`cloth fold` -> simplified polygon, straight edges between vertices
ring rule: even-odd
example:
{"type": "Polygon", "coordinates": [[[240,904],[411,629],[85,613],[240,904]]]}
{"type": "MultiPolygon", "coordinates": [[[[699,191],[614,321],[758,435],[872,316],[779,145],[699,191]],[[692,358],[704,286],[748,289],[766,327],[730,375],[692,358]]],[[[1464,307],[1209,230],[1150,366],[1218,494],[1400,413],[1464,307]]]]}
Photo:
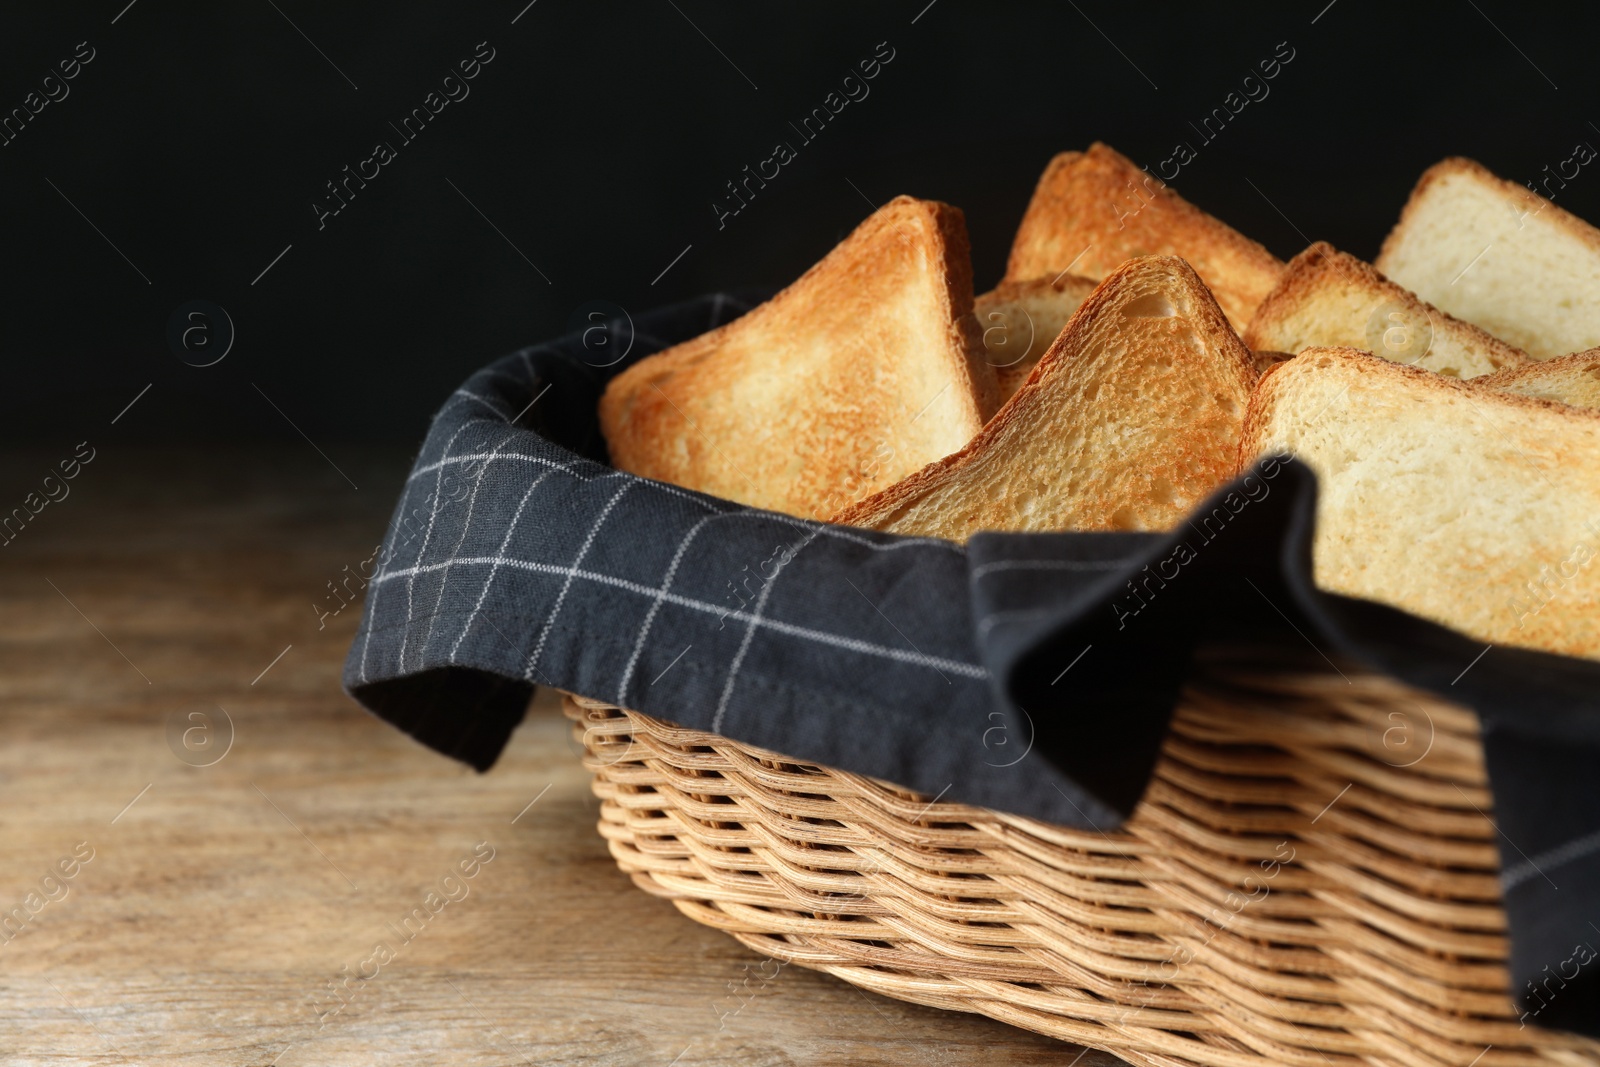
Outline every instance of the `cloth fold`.
{"type": "Polygon", "coordinates": [[[424,743],[483,771],[502,750],[536,685],[551,685],[800,758],[894,781],[926,793],[1081,827],[1111,830],[1130,813],[1144,790],[1195,647],[1209,641],[1274,644],[1340,664],[1361,664],[1475,709],[1483,720],[1512,942],[1512,986],[1529,1022],[1600,1035],[1600,784],[1591,770],[1600,756],[1600,663],[1484,645],[1386,606],[1320,592],[1310,580],[1317,482],[1305,465],[1271,456],[1208,499],[1171,533],[981,533],[965,545],[799,521],[610,469],[594,411],[607,380],[635,360],[736,318],[754,300],[721,294],[603,325],[610,346],[595,346],[593,329],[518,351],[472,376],[436,416],[388,529],[343,681],[354,699],[424,743]]]}

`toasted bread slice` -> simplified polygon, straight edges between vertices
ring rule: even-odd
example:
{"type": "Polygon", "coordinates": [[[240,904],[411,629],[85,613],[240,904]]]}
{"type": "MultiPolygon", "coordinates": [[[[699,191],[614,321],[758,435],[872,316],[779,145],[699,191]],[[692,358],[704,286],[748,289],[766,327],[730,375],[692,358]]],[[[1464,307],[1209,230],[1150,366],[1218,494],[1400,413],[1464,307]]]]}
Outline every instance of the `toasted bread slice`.
{"type": "Polygon", "coordinates": [[[1316,242],[1289,262],[1279,283],[1258,308],[1244,339],[1250,348],[1294,352],[1311,347],[1350,347],[1365,350],[1390,360],[1424,368],[1449,377],[1469,378],[1531,363],[1527,355],[1482,330],[1429,305],[1364,262],[1323,242],[1316,242]]]}
{"type": "Polygon", "coordinates": [[[1600,347],[1500,372],[1474,380],[1472,384],[1544,399],[1580,408],[1600,411],[1600,347]]]}
{"type": "Polygon", "coordinates": [[[1189,265],[1177,257],[1146,257],[1129,262],[1106,279],[1080,308],[1018,392],[967,447],[835,516],[835,522],[963,541],[978,530],[1155,530],[1173,527],[1193,505],[1231,475],[1242,420],[1256,376],[1251,354],[1234,334],[1212,296],[1189,265]]]}
{"type": "Polygon", "coordinates": [[[1600,346],[1600,230],[1526,188],[1501,179],[1473,160],[1452,157],[1430,168],[1420,177],[1397,224],[1387,237],[1375,266],[1387,276],[1433,304],[1542,359],[1600,346]]]}
{"type": "Polygon", "coordinates": [[[1266,373],[1252,398],[1240,448],[1241,466],[1259,455],[1293,453],[1314,468],[1320,481],[1314,551],[1315,582],[1330,591],[1387,603],[1490,643],[1517,645],[1578,656],[1600,657],[1600,565],[1590,561],[1600,546],[1600,483],[1591,460],[1600,453],[1600,414],[1457,381],[1347,348],[1312,348],[1266,373]]]}
{"type": "Polygon", "coordinates": [[[1163,183],[1108,146],[1097,142],[1085,153],[1067,152],[1054,157],[1041,177],[1015,237],[1005,277],[1008,282],[1055,276],[1066,271],[1100,281],[1129,259],[1151,255],[1177,255],[1189,261],[1238,331],[1246,328],[1256,307],[1275,285],[1284,264],[1260,245],[1182,199],[1163,183]]]}
{"type": "Polygon", "coordinates": [[[1043,278],[1019,282],[1003,282],[996,289],[975,298],[975,311],[981,330],[987,361],[995,370],[1001,404],[1009,399],[1028,377],[1039,360],[1079,307],[1097,285],[1095,281],[1073,275],[1063,275],[1054,279],[1043,278]]]}
{"type": "Polygon", "coordinates": [[[615,467],[740,502],[804,517],[821,518],[964,446],[998,406],[994,371],[986,362],[972,306],[970,254],[962,213],[950,205],[900,196],[875,212],[827,256],[774,298],[718,329],[647,358],[612,380],[599,403],[601,424],[615,467]]]}

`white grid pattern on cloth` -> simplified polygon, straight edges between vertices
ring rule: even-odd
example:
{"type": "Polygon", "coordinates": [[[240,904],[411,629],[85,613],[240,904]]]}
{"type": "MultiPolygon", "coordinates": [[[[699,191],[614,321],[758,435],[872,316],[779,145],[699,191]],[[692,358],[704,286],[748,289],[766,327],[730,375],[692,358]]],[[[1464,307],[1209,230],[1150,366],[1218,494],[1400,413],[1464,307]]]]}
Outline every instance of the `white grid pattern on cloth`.
{"type": "MultiPolygon", "coordinates": [[[[498,454],[480,453],[461,454],[417,467],[409,474],[408,483],[445,466],[482,460],[526,462],[562,470],[581,480],[594,480],[598,478],[622,477],[661,493],[683,499],[702,507],[716,506],[713,500],[668,484],[604,467],[587,460],[597,473],[594,478],[586,478],[573,469],[581,464],[565,464],[545,457],[516,452],[503,452],[498,454]]],[[[739,510],[761,515],[766,520],[852,543],[876,552],[888,552],[920,547],[943,549],[963,556],[966,550],[960,544],[942,539],[899,536],[892,542],[877,541],[849,528],[837,527],[780,513],[751,508],[743,508],[739,510]]]]}
{"type": "Polygon", "coordinates": [[[662,591],[658,588],[600,572],[587,571],[557,564],[527,561],[511,557],[482,556],[457,558],[453,560],[405,568],[379,575],[369,584],[378,584],[452,566],[498,566],[542,574],[571,576],[646,596],[660,595],[666,603],[707,614],[713,614],[742,622],[758,621],[762,628],[854,652],[949,672],[973,679],[986,679],[989,675],[985,668],[969,663],[923,653],[908,652],[862,640],[764,617],[757,621],[747,612],[729,610],[723,605],[662,591]]]}
{"type": "MultiPolygon", "coordinates": [[[[381,572],[368,583],[371,592],[367,602],[364,606],[362,650],[358,670],[360,680],[365,683],[369,680],[368,666],[371,637],[371,626],[366,622],[376,615],[381,572]]],[[[412,478],[408,477],[398,510],[402,515],[409,500],[412,478]]],[[[457,429],[445,446],[444,454],[448,455],[449,447],[470,424],[465,424],[457,429]]],[[[436,512],[438,500],[438,487],[442,480],[442,473],[436,483],[434,498],[434,509],[436,512]]],[[[404,642],[403,636],[400,663],[402,671],[404,666],[403,654],[404,642]]],[[[419,548],[415,561],[420,562],[423,549],[419,548]]],[[[393,537],[392,528],[385,537],[393,537]]],[[[408,624],[406,629],[409,633],[409,611],[408,607],[408,624]]],[[[433,519],[430,513],[430,531],[433,519]]]]}
{"type": "MultiPolygon", "coordinates": [[[[486,460],[473,481],[473,486],[457,540],[450,552],[451,557],[458,554],[470,530],[479,492],[485,479],[490,460],[486,460]]],[[[422,655],[424,659],[433,637],[437,620],[449,579],[449,571],[447,567],[439,580],[437,593],[433,610],[429,614],[428,632],[422,643],[422,655]]],[[[490,453],[496,453],[516,435],[516,429],[511,428],[490,453]]]]}
{"type": "Polygon", "coordinates": [[[636,483],[625,478],[621,485],[605,504],[587,533],[571,566],[567,569],[565,578],[550,615],[541,630],[539,638],[527,662],[523,675],[524,681],[531,680],[550,633],[564,604],[575,575],[598,535],[600,529],[616,505],[636,483]]]}
{"type": "MultiPolygon", "coordinates": [[[[544,457],[524,454],[499,454],[499,445],[492,454],[475,453],[453,458],[448,454],[456,439],[470,426],[491,420],[470,418],[454,432],[444,447],[441,460],[412,470],[407,479],[398,514],[404,516],[411,484],[418,478],[439,470],[452,463],[481,461],[492,462],[502,458],[512,458],[572,474],[575,464],[561,462],[544,457]]],[[[435,422],[460,399],[475,401],[493,413],[495,423],[515,427],[514,422],[492,402],[467,388],[480,378],[498,378],[520,384],[533,384],[539,379],[531,358],[534,351],[549,350],[549,346],[537,345],[519,351],[525,374],[523,381],[497,367],[483,368],[449,398],[434,418],[435,422]]],[[[364,625],[357,673],[362,684],[370,682],[369,657],[372,633],[371,625],[364,625]]],[[[719,293],[710,307],[710,327],[719,325],[723,311],[732,302],[742,314],[750,305],[742,301],[731,301],[719,293]]],[[[440,475],[436,482],[427,531],[414,559],[415,564],[421,564],[438,512],[440,475]]],[[[451,651],[450,660],[454,662],[457,651],[483,605],[493,579],[492,571],[474,609],[451,651]]],[[[376,615],[379,590],[384,574],[380,573],[367,584],[373,588],[363,613],[367,621],[376,615]]],[[[407,582],[408,601],[407,619],[398,662],[399,670],[403,673],[406,644],[413,618],[411,582],[407,582]]],[[[660,339],[635,331],[634,342],[660,349],[667,346],[660,339]]],[[[502,556],[515,528],[515,519],[497,555],[502,556]]],[[[544,479],[542,475],[530,486],[521,503],[525,505],[534,488],[544,479]]],[[[392,528],[386,532],[386,542],[391,542],[394,532],[392,528]]],[[[408,576],[419,573],[414,565],[408,576]]],[[[441,581],[440,594],[442,599],[444,585],[441,581]]],[[[463,538],[469,526],[463,525],[463,538]]],[[[422,643],[425,657],[427,642],[422,643]]],[[[401,519],[391,520],[391,527],[401,519]]],[[[431,620],[429,638],[433,632],[431,620]]]]}
{"type": "MultiPolygon", "coordinates": [[[[585,481],[621,478],[625,483],[604,508],[571,567],[513,559],[504,555],[533,487],[523,499],[495,556],[458,557],[423,565],[420,551],[415,566],[380,573],[370,584],[380,585],[393,578],[408,577],[461,565],[491,565],[491,569],[477,602],[451,649],[450,662],[455,663],[457,652],[485,602],[496,572],[501,567],[562,574],[566,581],[525,670],[524,679],[530,677],[574,577],[600,582],[654,597],[619,688],[619,699],[631,679],[648,627],[662,602],[710,613],[751,624],[738,650],[718,707],[718,718],[724,712],[740,666],[756,629],[764,628],[865,654],[979,679],[988,678],[987,669],[968,663],[914,651],[907,651],[766,618],[761,615],[772,581],[764,583],[755,614],[668,593],[670,581],[678,563],[676,558],[667,577],[657,589],[580,568],[597,530],[625,489],[640,486],[684,500],[702,508],[715,507],[714,501],[667,484],[596,466],[597,478],[584,478],[569,465],[545,457],[495,448],[488,452],[470,452],[451,456],[448,451],[456,440],[453,435],[441,459],[416,467],[407,482],[434,472],[441,483],[444,467],[479,462],[487,465],[503,461],[527,462],[550,468],[532,484],[557,471],[585,481]]],[[[803,545],[820,536],[843,540],[875,552],[890,552],[905,548],[930,547],[964,554],[963,546],[937,538],[904,538],[886,544],[849,531],[779,513],[731,509],[718,514],[746,515],[807,532],[803,545]]],[[[468,425],[486,423],[491,420],[474,419],[468,425]]],[[[408,629],[413,614],[408,608],[408,629]]],[[[364,655],[362,677],[366,679],[364,655]]],[[[687,538],[679,548],[687,548],[687,538]]]]}
{"type": "MultiPolygon", "coordinates": [[[[582,566],[604,519],[623,494],[636,485],[724,514],[746,515],[806,532],[804,544],[822,536],[856,545],[876,554],[924,546],[965,556],[964,546],[933,538],[900,538],[887,543],[862,534],[790,516],[735,507],[665,484],[620,472],[586,460],[570,462],[507,447],[518,429],[496,400],[473,390],[478,380],[495,379],[532,387],[541,379],[532,359],[537,349],[520,351],[522,378],[499,367],[487,368],[453,393],[441,411],[469,402],[486,410],[466,417],[435,460],[414,467],[407,479],[407,496],[412,483],[433,474],[435,485],[427,524],[412,566],[379,573],[369,584],[380,587],[393,577],[407,579],[407,611],[398,660],[399,671],[406,671],[412,627],[420,622],[415,612],[415,582],[420,575],[444,570],[427,632],[417,653],[426,661],[452,567],[490,564],[475,604],[450,650],[448,661],[453,663],[488,600],[499,570],[505,567],[563,576],[563,585],[524,672],[525,680],[536,665],[574,580],[596,581],[653,597],[631,653],[621,689],[630,681],[662,603],[747,623],[719,708],[719,716],[726,706],[739,667],[756,631],[763,628],[868,655],[983,679],[988,672],[980,666],[769,619],[763,616],[772,582],[765,583],[754,611],[728,611],[725,606],[668,592],[692,535],[685,537],[659,589],[597,573],[582,566]],[[584,482],[620,477],[624,483],[605,506],[572,564],[567,567],[511,558],[506,555],[536,487],[557,471],[584,482]],[[501,462],[520,462],[548,468],[525,491],[498,550],[491,556],[462,557],[459,551],[469,532],[486,468],[501,462]],[[441,511],[441,486],[445,467],[481,464],[456,546],[445,560],[426,564],[441,511]],[[491,450],[450,454],[464,430],[476,425],[510,427],[512,431],[491,450]]],[[[725,309],[739,303],[719,296],[709,308],[710,328],[718,326],[725,309]]],[[[364,636],[359,673],[362,682],[369,680],[370,627],[364,636]]],[[[637,332],[634,342],[662,347],[665,342],[637,332]]],[[[370,609],[375,610],[379,591],[374,587],[370,609]]],[[[694,524],[697,531],[714,514],[694,524]]]]}
{"type": "MultiPolygon", "coordinates": [[[[984,667],[764,618],[763,612],[772,581],[765,582],[754,614],[667,592],[690,538],[686,537],[659,589],[585,569],[581,565],[610,509],[628,489],[639,485],[723,514],[747,515],[807,532],[803,545],[822,535],[880,553],[925,546],[964,555],[964,546],[935,538],[900,538],[888,543],[855,532],[777,513],[737,508],[673,486],[610,469],[592,461],[562,462],[548,457],[504,448],[518,429],[495,402],[471,390],[472,380],[452,394],[444,409],[465,401],[482,405],[493,417],[468,416],[447,441],[439,459],[414,467],[407,479],[407,491],[416,480],[435,474],[435,485],[428,523],[412,566],[379,573],[369,584],[379,587],[393,577],[407,579],[407,616],[399,654],[399,670],[405,671],[410,631],[415,621],[414,582],[418,575],[445,570],[420,656],[426,657],[452,567],[490,564],[482,589],[448,655],[452,664],[486,602],[500,567],[563,575],[563,585],[524,672],[525,680],[534,669],[574,579],[580,578],[652,595],[652,602],[625,671],[622,688],[630,681],[647,635],[662,602],[748,623],[718,709],[719,718],[727,704],[738,669],[757,629],[763,628],[861,653],[980,679],[988,677],[984,667]],[[549,468],[529,486],[495,555],[461,557],[458,550],[468,534],[483,471],[477,481],[457,545],[447,560],[424,564],[439,515],[442,470],[453,465],[481,464],[484,470],[496,462],[522,462],[549,468]],[[506,553],[535,487],[557,471],[584,482],[621,478],[625,484],[607,502],[572,565],[566,567],[510,558],[506,553]],[[513,432],[491,450],[450,454],[461,433],[474,425],[510,426],[513,432]]],[[[529,385],[537,384],[539,376],[531,360],[533,349],[520,352],[525,379],[497,368],[486,368],[479,375],[529,385]]],[[[364,683],[368,678],[369,630],[364,636],[359,675],[364,683]]],[[[709,311],[713,329],[729,300],[718,297],[709,311]]],[[[660,347],[665,343],[639,332],[635,342],[660,347]]],[[[379,591],[373,590],[374,609],[379,591]]]]}
{"type": "Polygon", "coordinates": [[[456,390],[447,405],[457,399],[468,399],[483,405],[493,412],[500,422],[510,425],[510,417],[503,413],[488,399],[470,391],[463,387],[456,390]]]}
{"type": "Polygon", "coordinates": [[[669,589],[689,545],[704,527],[719,515],[714,513],[703,516],[686,532],[676,549],[663,578],[658,594],[654,597],[642,623],[617,689],[616,703],[620,706],[626,706],[626,692],[646,639],[663,600],[663,596],[669,589]]]}
{"type": "MultiPolygon", "coordinates": [[[[413,470],[408,476],[400,510],[403,514],[405,504],[408,500],[411,483],[428,473],[442,472],[444,468],[453,464],[479,462],[487,463],[502,459],[512,459],[552,468],[550,472],[559,471],[571,474],[573,464],[559,462],[548,458],[520,453],[502,453],[498,448],[490,453],[475,452],[453,457],[449,456],[449,449],[462,432],[473,426],[495,424],[485,419],[469,420],[457,429],[445,446],[442,459],[413,470]]],[[[371,640],[370,626],[363,635],[362,648],[358,671],[360,682],[365,683],[369,681],[368,656],[371,640]]],[[[437,476],[428,528],[430,533],[437,511],[439,500],[439,490],[443,477],[441,473],[437,476]]],[[[374,588],[370,602],[366,607],[366,615],[376,614],[377,589],[374,588]]],[[[403,672],[406,638],[403,634],[399,665],[403,672]]],[[[380,584],[383,574],[379,573],[368,585],[375,587],[380,584]]],[[[415,559],[419,564],[426,547],[426,538],[415,559]]],[[[410,592],[408,586],[408,622],[406,630],[408,635],[410,618],[409,599],[410,592]]],[[[510,423],[502,416],[499,425],[505,425],[510,423]]],[[[459,637],[455,647],[459,647],[460,641],[459,637]]],[[[451,656],[454,663],[454,648],[451,656]]]]}
{"type": "MultiPolygon", "coordinates": [[[[435,484],[428,522],[415,560],[419,563],[425,556],[438,515],[443,477],[443,466],[441,466],[435,484]]],[[[414,581],[408,578],[406,587],[407,599],[407,616],[398,656],[399,669],[404,670],[407,646],[414,617],[414,581]]],[[[445,445],[443,455],[447,456],[454,443],[473,423],[468,422],[457,428],[445,445]]]]}
{"type": "MultiPolygon", "coordinates": [[[[793,560],[793,554],[781,557],[772,575],[764,581],[755,603],[755,610],[748,620],[747,628],[735,655],[713,716],[710,732],[720,733],[726,710],[745,656],[761,621],[766,602],[786,566],[793,560]]],[[[817,532],[810,533],[795,554],[816,538],[817,532]]]]}
{"type": "MultiPolygon", "coordinates": [[[[518,504],[497,552],[497,557],[503,557],[516,530],[526,507],[534,492],[546,479],[557,472],[552,470],[547,470],[534,479],[529,485],[518,504]]],[[[461,644],[470,632],[487,597],[499,569],[497,564],[491,568],[475,604],[451,649],[449,660],[454,665],[461,644]]]]}
{"type": "MultiPolygon", "coordinates": [[[[470,453],[446,458],[415,468],[407,478],[407,485],[419,478],[450,465],[491,460],[511,460],[536,464],[572,473],[573,464],[562,463],[546,457],[517,452],[502,452],[494,455],[487,453],[470,453]]],[[[487,420],[474,420],[473,424],[481,424],[487,420]]]]}
{"type": "Polygon", "coordinates": [[[971,578],[976,579],[994,572],[1020,570],[1111,571],[1123,569],[1128,566],[1128,559],[1101,561],[1051,560],[1006,560],[989,562],[972,569],[971,578]]]}

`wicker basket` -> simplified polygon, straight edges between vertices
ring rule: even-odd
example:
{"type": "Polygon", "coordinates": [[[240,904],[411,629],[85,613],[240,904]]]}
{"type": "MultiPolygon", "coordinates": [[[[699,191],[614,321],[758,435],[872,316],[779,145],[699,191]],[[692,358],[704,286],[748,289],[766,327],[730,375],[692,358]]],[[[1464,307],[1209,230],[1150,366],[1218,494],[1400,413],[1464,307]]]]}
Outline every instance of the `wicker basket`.
{"type": "Polygon", "coordinates": [[[1183,694],[1153,780],[1132,818],[1113,834],[1079,830],[922,796],[858,775],[803,763],[596,701],[566,698],[603,809],[599,828],[619,866],[642,888],[762,953],[836,975],[869,990],[922,1004],[973,1012],[1118,1055],[1141,1067],[1388,1064],[1497,1066],[1600,1063],[1600,1042],[1521,1026],[1507,992],[1507,938],[1478,727],[1471,712],[1380,677],[1232,658],[1202,663],[1183,694]]]}

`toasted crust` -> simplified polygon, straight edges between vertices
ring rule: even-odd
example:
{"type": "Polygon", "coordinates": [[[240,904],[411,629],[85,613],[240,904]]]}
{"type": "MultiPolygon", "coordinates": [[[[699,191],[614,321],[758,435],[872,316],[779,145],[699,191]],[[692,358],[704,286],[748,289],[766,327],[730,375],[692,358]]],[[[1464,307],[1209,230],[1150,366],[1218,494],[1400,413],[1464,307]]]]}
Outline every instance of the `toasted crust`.
{"type": "Polygon", "coordinates": [[[1101,280],[1129,259],[1150,255],[1177,255],[1189,261],[1238,331],[1248,325],[1257,305],[1273,289],[1284,264],[1262,246],[1184,200],[1163,183],[1108,146],[1097,142],[1085,153],[1067,152],[1054,157],[1041,177],[1015,237],[1005,277],[1008,282],[1054,276],[1063,271],[1101,280]]]}
{"type": "Polygon", "coordinates": [[[962,213],[949,205],[900,197],[881,208],[791,286],[740,319],[640,362],[611,381],[599,405],[602,428],[617,468],[746,503],[805,517],[822,517],[965,445],[997,406],[995,374],[985,361],[973,309],[970,258],[962,213]]]}
{"type": "Polygon", "coordinates": [[[1528,355],[1471,324],[1458,319],[1424,301],[1365,262],[1324,242],[1316,242],[1289,261],[1276,287],[1259,306],[1243,340],[1252,349],[1298,352],[1311,347],[1352,347],[1449,376],[1466,378],[1530,364],[1528,355]]]}
{"type": "Polygon", "coordinates": [[[965,449],[928,465],[901,482],[840,512],[832,522],[962,540],[981,529],[1163,529],[1178,522],[1186,510],[1232,473],[1238,430],[1256,375],[1253,357],[1233,332],[1211,294],[1184,260],[1173,257],[1147,257],[1129,262],[1109,276],[1082,305],[1019,390],[965,449]]]}
{"type": "Polygon", "coordinates": [[[1473,380],[1474,385],[1548,400],[1579,408],[1600,411],[1600,347],[1510,369],[1473,380]]]}
{"type": "Polygon", "coordinates": [[[1316,584],[1334,592],[1384,602],[1490,642],[1600,659],[1600,526],[1600,481],[1592,472],[1592,458],[1600,448],[1600,413],[1458,381],[1348,348],[1311,348],[1264,374],[1252,398],[1240,442],[1240,470],[1262,455],[1290,453],[1312,465],[1319,477],[1318,519],[1313,552],[1316,584]]]}
{"type": "Polygon", "coordinates": [[[1072,274],[1055,277],[1002,283],[993,290],[975,298],[975,314],[981,330],[987,361],[994,368],[1002,404],[1020,388],[1045,352],[1098,283],[1072,274]]]}

